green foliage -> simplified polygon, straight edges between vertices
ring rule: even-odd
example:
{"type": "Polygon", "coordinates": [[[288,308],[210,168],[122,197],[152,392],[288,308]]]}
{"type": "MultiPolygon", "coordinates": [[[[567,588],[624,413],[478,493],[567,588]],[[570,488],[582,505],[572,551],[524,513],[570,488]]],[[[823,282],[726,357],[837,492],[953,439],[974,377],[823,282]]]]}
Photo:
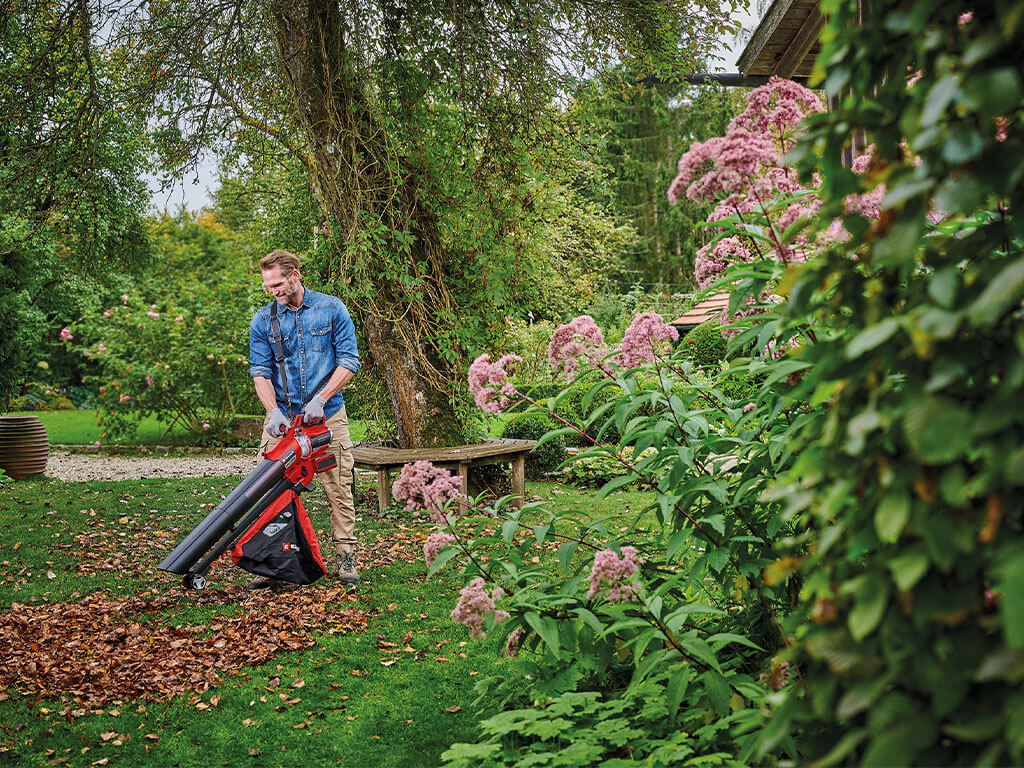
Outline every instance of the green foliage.
{"type": "Polygon", "coordinates": [[[119,88],[121,75],[106,52],[88,51],[82,41],[90,36],[87,11],[77,8],[65,17],[64,9],[34,2],[8,7],[0,17],[0,197],[0,290],[5,306],[0,309],[0,408],[5,408],[27,378],[41,378],[52,386],[78,382],[82,370],[55,342],[59,329],[96,304],[111,286],[119,287],[118,271],[145,263],[148,253],[142,215],[148,198],[141,177],[144,157],[143,122],[134,110],[105,110],[99,96],[99,83],[119,88]],[[49,365],[49,374],[42,373],[38,363],[49,365]]]}
{"type": "Polygon", "coordinates": [[[721,331],[717,320],[708,320],[690,331],[679,342],[686,356],[697,365],[703,368],[713,368],[718,366],[725,357],[726,349],[726,342],[721,331]]]}
{"type": "Polygon", "coordinates": [[[629,465],[653,455],[653,449],[648,449],[640,457],[634,457],[632,447],[627,446],[619,453],[591,453],[576,457],[567,464],[562,476],[565,481],[575,486],[600,488],[612,480],[629,475],[629,465]]]}
{"type": "MultiPolygon", "coordinates": [[[[567,456],[564,440],[560,437],[554,437],[541,444],[526,456],[526,473],[528,478],[537,479],[553,472],[564,462],[567,456]]],[[[501,437],[515,439],[539,440],[551,430],[552,424],[550,419],[541,414],[524,414],[514,418],[504,426],[501,437]]]]}
{"type": "MultiPolygon", "coordinates": [[[[450,519],[444,530],[457,537],[451,554],[461,562],[465,577],[490,578],[508,593],[499,605],[511,618],[485,625],[518,648],[523,675],[482,681],[480,691],[505,697],[506,714],[482,723],[483,744],[454,746],[447,756],[453,766],[476,755],[483,765],[560,764],[572,747],[553,735],[576,726],[580,732],[574,742],[590,762],[629,757],[666,765],[685,756],[746,763],[757,748],[756,729],[763,724],[762,703],[772,688],[787,684],[786,673],[772,677],[774,654],[786,645],[776,621],[794,604],[796,587],[789,571],[778,568],[762,577],[777,559],[776,542],[793,531],[782,501],[762,498],[765,488],[798,457],[786,449],[791,433],[807,418],[795,410],[774,410],[772,389],[762,387],[751,410],[727,398],[678,351],[672,359],[615,379],[587,373],[562,394],[536,409],[558,418],[558,407],[569,398],[586,415],[585,430],[602,444],[585,451],[568,466],[601,467],[607,473],[597,495],[607,498],[629,485],[658,491],[653,506],[628,510],[615,527],[581,509],[552,512],[535,503],[515,513],[498,507],[477,518],[450,519]],[[635,577],[637,594],[618,602],[592,580],[600,552],[624,553],[628,544],[645,560],[635,577]],[[597,724],[600,718],[624,719],[621,743],[608,743],[597,724]],[[533,554],[539,546],[557,554],[557,575],[542,570],[533,554]],[[501,548],[495,566],[469,554],[484,546],[501,548]],[[597,436],[614,430],[624,449],[613,448],[597,436]],[[587,701],[586,710],[576,711],[571,703],[587,701]],[[504,522],[495,531],[494,514],[504,522]]],[[[745,364],[755,377],[784,363],[756,359],[745,364]]],[[[566,425],[545,438],[577,431],[566,425]]]]}
{"type": "Polygon", "coordinates": [[[219,272],[222,279],[194,286],[189,293],[178,296],[162,295],[156,290],[148,297],[125,294],[122,300],[71,325],[74,347],[98,370],[88,380],[97,386],[97,403],[104,412],[102,439],[107,440],[130,436],[140,418],[154,414],[170,426],[179,425],[191,430],[198,439],[219,439],[231,430],[235,413],[259,413],[262,409],[255,400],[248,370],[248,326],[252,315],[264,297],[254,291],[251,274],[242,265],[219,272]]]}
{"type": "MultiPolygon", "coordinates": [[[[635,69],[624,67],[607,72],[603,78],[578,92],[572,108],[585,127],[585,136],[593,145],[596,161],[609,177],[603,184],[591,183],[584,187],[584,194],[607,205],[622,220],[632,223],[639,237],[623,254],[619,264],[619,279],[658,285],[671,285],[682,291],[693,287],[693,268],[696,251],[703,243],[698,223],[704,220],[707,212],[704,206],[688,201],[680,205],[670,205],[664,193],[676,172],[676,159],[694,141],[702,141],[723,133],[730,119],[736,114],[741,100],[736,90],[712,86],[690,87],[671,84],[647,85],[635,69]]],[[[613,325],[590,313],[602,327],[613,325]]]]}
{"type": "Polygon", "coordinates": [[[77,407],[67,395],[51,386],[30,381],[23,389],[23,393],[13,400],[11,410],[16,411],[26,411],[39,410],[43,411],[70,410],[77,407]]]}
{"type": "Polygon", "coordinates": [[[1024,237],[1017,215],[1024,203],[1024,180],[1021,175],[1024,36],[1024,2],[983,2],[965,10],[927,0],[876,3],[861,18],[854,2],[830,2],[822,61],[825,86],[838,108],[816,118],[797,152],[806,170],[821,171],[827,196],[822,219],[842,214],[845,197],[884,182],[883,219],[873,228],[850,216],[853,240],[790,272],[786,328],[812,323],[817,340],[789,352],[794,364],[806,368],[792,395],[802,401],[823,404],[793,437],[801,460],[769,490],[801,522],[798,540],[808,545],[801,602],[789,625],[799,639],[792,658],[800,664],[806,687],[778,701],[763,744],[790,733],[807,759],[827,764],[1014,764],[1024,759],[1021,723],[1022,594],[1019,588],[1024,532],[1019,439],[1024,420],[1020,397],[1024,237]],[[876,145],[876,159],[863,181],[839,165],[841,150],[859,129],[876,145]],[[909,88],[901,73],[924,73],[909,88]]]}
{"type": "Polygon", "coordinates": [[[448,768],[488,768],[502,766],[567,766],[596,765],[626,768],[639,762],[652,768],[667,768],[684,765],[711,765],[740,766],[730,753],[720,751],[715,743],[716,731],[729,727],[729,717],[696,729],[693,733],[680,729],[671,713],[665,681],[667,673],[615,695],[603,696],[598,692],[569,692],[525,709],[508,710],[480,722],[483,739],[474,744],[455,744],[441,756],[448,768]]]}

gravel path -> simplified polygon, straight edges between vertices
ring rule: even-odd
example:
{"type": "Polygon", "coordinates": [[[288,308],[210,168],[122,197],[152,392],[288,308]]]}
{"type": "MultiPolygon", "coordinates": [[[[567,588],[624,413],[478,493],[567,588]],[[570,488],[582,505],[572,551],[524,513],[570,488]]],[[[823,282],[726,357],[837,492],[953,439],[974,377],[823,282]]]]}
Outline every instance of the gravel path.
{"type": "Polygon", "coordinates": [[[50,453],[44,475],[68,482],[157,478],[199,477],[216,477],[248,474],[256,465],[255,449],[232,454],[180,455],[172,456],[127,457],[90,453],[74,453],[54,448],[50,453]]]}

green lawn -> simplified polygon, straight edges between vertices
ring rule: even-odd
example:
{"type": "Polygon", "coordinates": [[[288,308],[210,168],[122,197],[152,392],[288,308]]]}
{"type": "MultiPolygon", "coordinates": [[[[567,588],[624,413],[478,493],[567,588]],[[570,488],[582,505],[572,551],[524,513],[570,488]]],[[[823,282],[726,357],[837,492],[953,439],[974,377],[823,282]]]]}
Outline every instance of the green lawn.
{"type": "MultiPolygon", "coordinates": [[[[427,581],[421,547],[432,525],[399,512],[380,517],[373,484],[358,483],[361,584],[349,596],[329,577],[292,593],[250,595],[242,587],[249,576],[231,565],[217,563],[203,592],[182,592],[176,578],[153,567],[237,482],[238,477],[81,483],[65,483],[49,479],[7,483],[0,492],[0,765],[311,766],[433,766],[451,742],[475,740],[475,681],[511,663],[498,654],[500,637],[470,642],[467,630],[449,618],[463,580],[451,565],[427,581]],[[253,650],[280,644],[288,633],[298,633],[308,647],[274,650],[264,658],[248,661],[253,650]],[[211,656],[183,668],[170,667],[190,648],[211,656]],[[217,653],[241,660],[226,666],[217,653]]],[[[628,506],[648,504],[651,495],[626,492],[598,502],[589,494],[553,483],[529,483],[528,495],[550,499],[554,507],[614,515],[628,506]]],[[[303,496],[322,542],[329,541],[325,500],[319,487],[303,496]]]]}
{"type": "MultiPolygon", "coordinates": [[[[97,423],[97,415],[95,410],[65,410],[63,411],[33,411],[13,413],[9,415],[36,415],[46,428],[51,445],[90,445],[97,441],[109,442],[101,438],[101,427],[97,423]]],[[[153,417],[148,417],[139,424],[137,435],[126,442],[138,445],[155,445],[159,444],[178,445],[189,444],[189,438],[187,431],[180,427],[176,427],[168,433],[168,425],[153,417]]],[[[353,440],[362,440],[366,430],[365,423],[353,419],[350,424],[350,431],[353,440]]]]}

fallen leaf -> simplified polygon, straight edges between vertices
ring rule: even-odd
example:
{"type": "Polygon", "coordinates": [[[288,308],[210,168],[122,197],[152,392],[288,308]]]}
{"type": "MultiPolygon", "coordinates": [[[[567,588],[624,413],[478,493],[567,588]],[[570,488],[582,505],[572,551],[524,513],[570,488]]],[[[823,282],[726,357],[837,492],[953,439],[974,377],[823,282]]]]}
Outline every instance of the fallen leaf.
{"type": "Polygon", "coordinates": [[[447,707],[444,711],[451,713],[454,713],[462,711],[462,708],[459,706],[449,706],[451,707],[447,707]]]}

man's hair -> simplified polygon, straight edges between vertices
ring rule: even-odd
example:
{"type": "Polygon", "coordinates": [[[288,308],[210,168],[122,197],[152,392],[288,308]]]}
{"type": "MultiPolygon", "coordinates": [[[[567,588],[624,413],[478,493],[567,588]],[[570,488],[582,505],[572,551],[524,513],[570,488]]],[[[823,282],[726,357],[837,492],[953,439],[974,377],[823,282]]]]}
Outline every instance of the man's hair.
{"type": "Polygon", "coordinates": [[[279,268],[282,274],[286,276],[290,274],[293,269],[298,270],[300,266],[299,258],[289,251],[278,249],[268,254],[260,260],[259,265],[261,271],[267,271],[275,268],[279,268]]]}

